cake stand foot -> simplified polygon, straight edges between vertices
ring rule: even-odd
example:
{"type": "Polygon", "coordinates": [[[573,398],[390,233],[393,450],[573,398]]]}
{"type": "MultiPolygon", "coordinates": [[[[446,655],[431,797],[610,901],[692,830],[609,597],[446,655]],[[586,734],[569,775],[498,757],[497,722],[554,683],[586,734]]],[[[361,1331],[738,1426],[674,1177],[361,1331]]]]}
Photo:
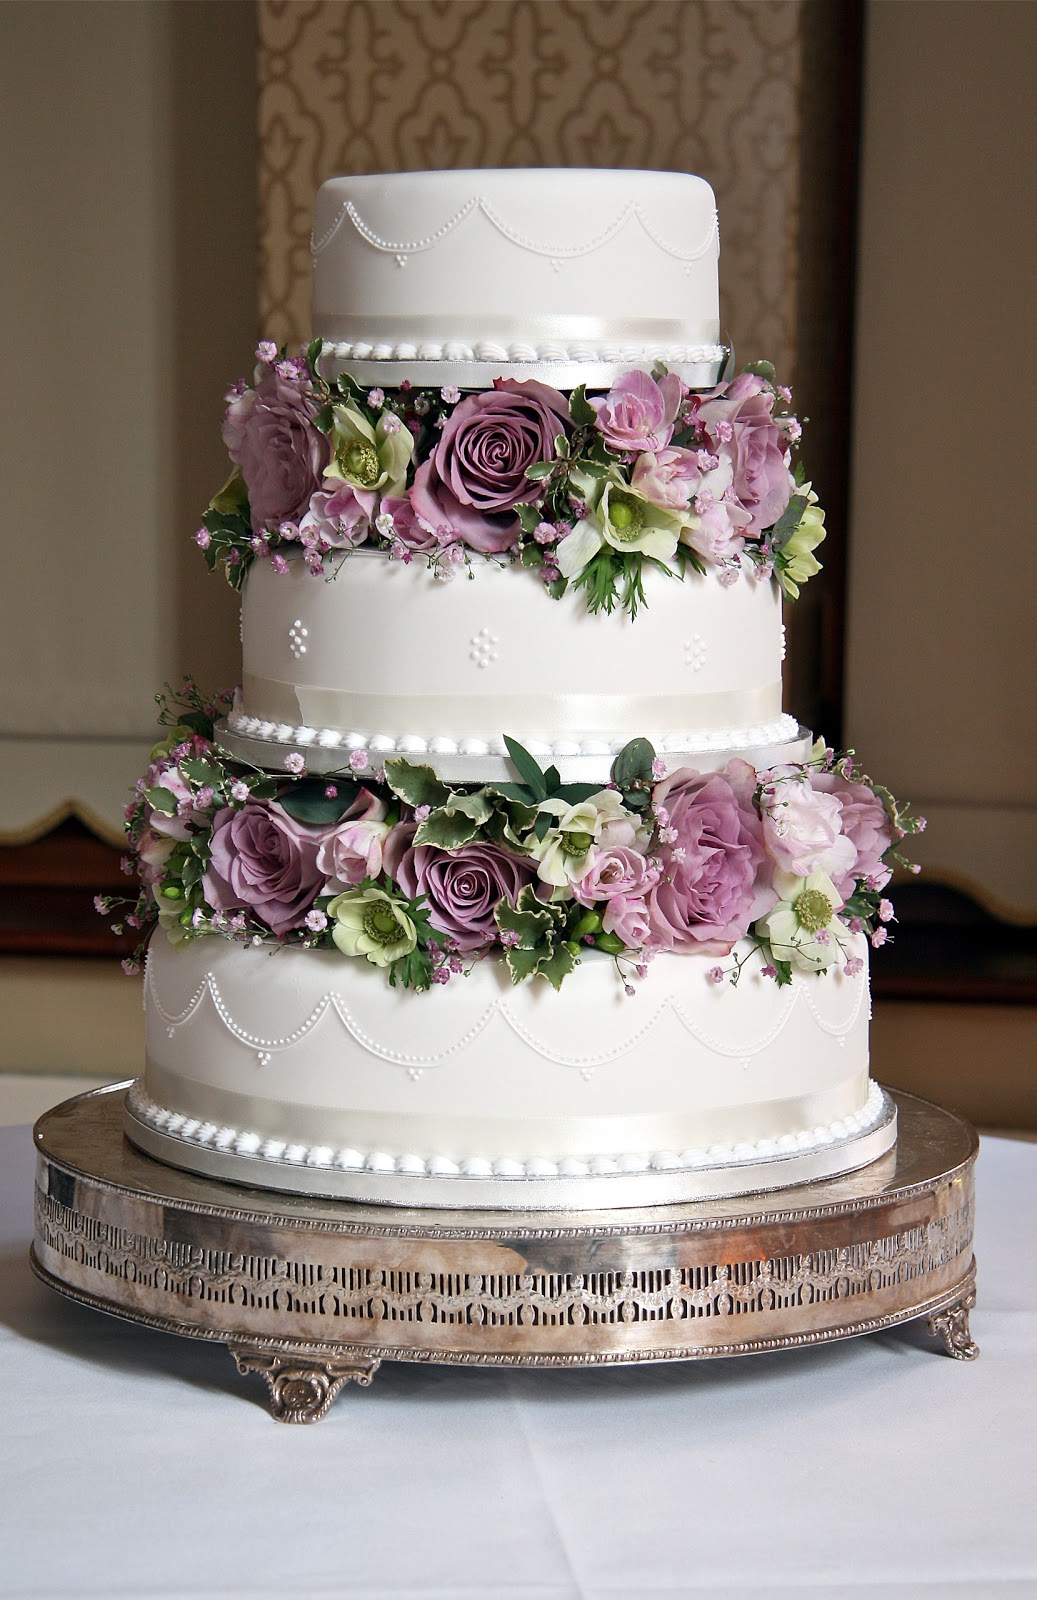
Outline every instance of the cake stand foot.
{"type": "Polygon", "coordinates": [[[270,1397],[270,1410],[276,1420],[288,1423],[310,1423],[318,1421],[324,1416],[345,1384],[352,1381],[362,1386],[369,1385],[380,1363],[378,1359],[366,1360],[358,1356],[326,1357],[281,1354],[248,1344],[233,1344],[228,1347],[240,1373],[260,1372],[266,1380],[270,1397]]]}
{"type": "Polygon", "coordinates": [[[942,1338],[947,1354],[959,1360],[972,1361],[981,1353],[979,1347],[972,1339],[969,1328],[969,1314],[976,1302],[976,1290],[972,1287],[960,1300],[929,1318],[929,1329],[934,1336],[942,1338]]]}

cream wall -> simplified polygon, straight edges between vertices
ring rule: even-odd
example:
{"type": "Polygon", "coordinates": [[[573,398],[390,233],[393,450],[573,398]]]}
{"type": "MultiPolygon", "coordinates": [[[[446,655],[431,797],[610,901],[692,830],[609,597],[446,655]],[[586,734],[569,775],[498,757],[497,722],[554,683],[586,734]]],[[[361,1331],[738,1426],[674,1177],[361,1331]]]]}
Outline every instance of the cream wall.
{"type": "Polygon", "coordinates": [[[5,530],[0,606],[0,839],[39,832],[64,800],[115,829],[123,796],[153,739],[155,689],[190,667],[203,683],[233,682],[237,671],[233,601],[222,585],[207,580],[188,538],[225,467],[219,433],[223,387],[242,368],[255,336],[255,16],[252,4],[113,4],[57,3],[0,5],[0,206],[7,247],[0,257],[0,288],[8,379],[0,388],[5,530]]]}
{"type": "Polygon", "coordinates": [[[1033,491],[1034,373],[1033,64],[1037,57],[1037,8],[1029,4],[900,0],[869,5],[867,15],[849,598],[847,736],[896,794],[913,800],[931,824],[919,851],[928,871],[972,888],[997,910],[1037,919],[1037,768],[1033,684],[1037,662],[1033,613],[1037,574],[1033,491]]]}

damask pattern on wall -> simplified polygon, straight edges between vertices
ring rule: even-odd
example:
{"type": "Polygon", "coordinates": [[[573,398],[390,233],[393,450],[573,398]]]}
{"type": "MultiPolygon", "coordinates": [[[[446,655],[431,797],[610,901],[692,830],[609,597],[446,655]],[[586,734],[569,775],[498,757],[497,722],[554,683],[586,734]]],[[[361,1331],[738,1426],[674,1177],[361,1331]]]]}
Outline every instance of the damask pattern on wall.
{"type": "Polygon", "coordinates": [[[260,322],[267,336],[292,345],[308,337],[310,321],[310,233],[313,197],[322,180],[336,174],[445,167],[536,166],[640,167],[682,170],[703,174],[716,190],[722,232],[722,317],[724,332],[737,331],[739,359],[768,355],[791,378],[796,339],[799,119],[803,0],[463,0],[260,0],[260,322]]]}

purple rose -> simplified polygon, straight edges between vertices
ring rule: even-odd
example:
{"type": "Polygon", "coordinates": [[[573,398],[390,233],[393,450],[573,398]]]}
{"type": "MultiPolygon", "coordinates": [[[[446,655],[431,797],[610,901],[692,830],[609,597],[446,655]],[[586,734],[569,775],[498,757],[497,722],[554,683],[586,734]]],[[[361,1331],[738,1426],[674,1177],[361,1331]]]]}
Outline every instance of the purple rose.
{"type": "Polygon", "coordinates": [[[450,851],[432,846],[413,846],[416,824],[403,823],[394,828],[383,850],[384,866],[403,893],[409,897],[426,896],[431,926],[455,941],[462,952],[484,948],[498,936],[493,912],[502,899],[514,904],[522,887],[533,881],[534,863],[516,857],[492,844],[477,842],[450,851]]]}
{"type": "Polygon", "coordinates": [[[324,835],[293,820],[276,802],[252,801],[239,809],[223,808],[214,819],[210,861],[202,881],[207,902],[217,911],[249,909],[278,936],[301,925],[325,881],[318,864],[318,852],[324,835]]]}
{"type": "Polygon", "coordinates": [[[794,487],[789,469],[786,434],[772,416],[774,393],[762,378],[745,372],[700,405],[697,418],[704,429],[711,448],[721,461],[730,463],[732,490],[739,503],[752,517],[745,531],[750,536],[758,536],[777,522],[788,505],[794,487]]]}
{"type": "Polygon", "coordinates": [[[727,955],[753,922],[777,903],[766,866],[762,825],[752,800],[757,781],[754,768],[736,757],[719,773],[703,774],[685,767],[654,787],[654,807],[665,809],[669,842],[659,845],[664,877],[647,895],[653,945],[665,949],[681,949],[714,955],[727,955]]]}
{"type": "Polygon", "coordinates": [[[834,797],[840,804],[842,832],[855,846],[856,858],[851,868],[841,876],[832,875],[836,888],[845,901],[852,893],[856,879],[864,879],[873,889],[881,889],[889,880],[892,870],[881,860],[892,841],[891,826],[883,803],[867,785],[850,781],[833,772],[812,772],[810,781],[813,788],[834,797]]]}
{"type": "Polygon", "coordinates": [[[554,460],[554,439],[570,427],[566,400],[558,391],[533,380],[496,379],[493,390],[468,396],[454,409],[428,459],[417,470],[410,497],[417,515],[434,530],[452,528],[468,546],[484,553],[502,552],[513,544],[519,525],[513,509],[519,501],[534,502],[543,491],[524,476],[527,467],[540,460],[554,460]]]}
{"type": "Polygon", "coordinates": [[[666,374],[658,383],[646,372],[635,370],[622,375],[606,396],[590,401],[597,414],[597,425],[606,443],[619,452],[659,452],[669,444],[682,398],[682,381],[674,374],[666,374]]]}
{"type": "Polygon", "coordinates": [[[239,466],[248,491],[253,530],[259,532],[284,520],[298,521],[308,509],[311,497],[320,487],[329,456],[329,442],[313,423],[318,408],[309,383],[303,376],[285,377],[272,367],[263,374],[256,386],[231,399],[221,433],[233,462],[239,466]]]}

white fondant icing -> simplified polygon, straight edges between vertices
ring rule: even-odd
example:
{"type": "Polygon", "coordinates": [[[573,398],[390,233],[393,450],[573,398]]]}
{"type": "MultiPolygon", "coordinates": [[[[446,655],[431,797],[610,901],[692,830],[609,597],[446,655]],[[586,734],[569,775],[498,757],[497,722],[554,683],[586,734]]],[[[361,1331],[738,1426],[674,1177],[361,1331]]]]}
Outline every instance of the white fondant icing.
{"type": "MultiPolygon", "coordinates": [[[[747,970],[737,989],[706,982],[712,957],[659,955],[632,999],[609,961],[590,955],[557,994],[542,982],[512,987],[501,964],[486,960],[430,997],[392,990],[371,966],[332,953],[243,945],[208,937],[174,948],[159,934],[149,953],[145,989],[149,1041],[145,1090],[168,1133],[218,1125],[253,1135],[270,1158],[348,1167],[356,1150],[368,1171],[401,1171],[400,1158],[442,1159],[462,1169],[467,1161],[548,1163],[616,1161],[624,1172],[682,1168],[701,1159],[683,1152],[706,1151],[705,1164],[740,1160],[735,1148],[773,1141],[791,1137],[797,1149],[814,1148],[821,1127],[837,1139],[858,1128],[868,1097],[865,979],[796,977],[785,990],[747,970]],[[257,1063],[258,1042],[270,1056],[265,1067],[257,1063]],[[846,1038],[846,1050],[832,1050],[835,1036],[846,1038]]],[[[866,940],[847,937],[854,954],[866,954],[866,940]]]]}
{"type": "Polygon", "coordinates": [[[325,183],[317,194],[314,224],[313,333],[349,346],[349,359],[528,362],[622,358],[719,345],[717,213],[710,185],[688,174],[590,169],[506,169],[340,177],[325,183]]]}

